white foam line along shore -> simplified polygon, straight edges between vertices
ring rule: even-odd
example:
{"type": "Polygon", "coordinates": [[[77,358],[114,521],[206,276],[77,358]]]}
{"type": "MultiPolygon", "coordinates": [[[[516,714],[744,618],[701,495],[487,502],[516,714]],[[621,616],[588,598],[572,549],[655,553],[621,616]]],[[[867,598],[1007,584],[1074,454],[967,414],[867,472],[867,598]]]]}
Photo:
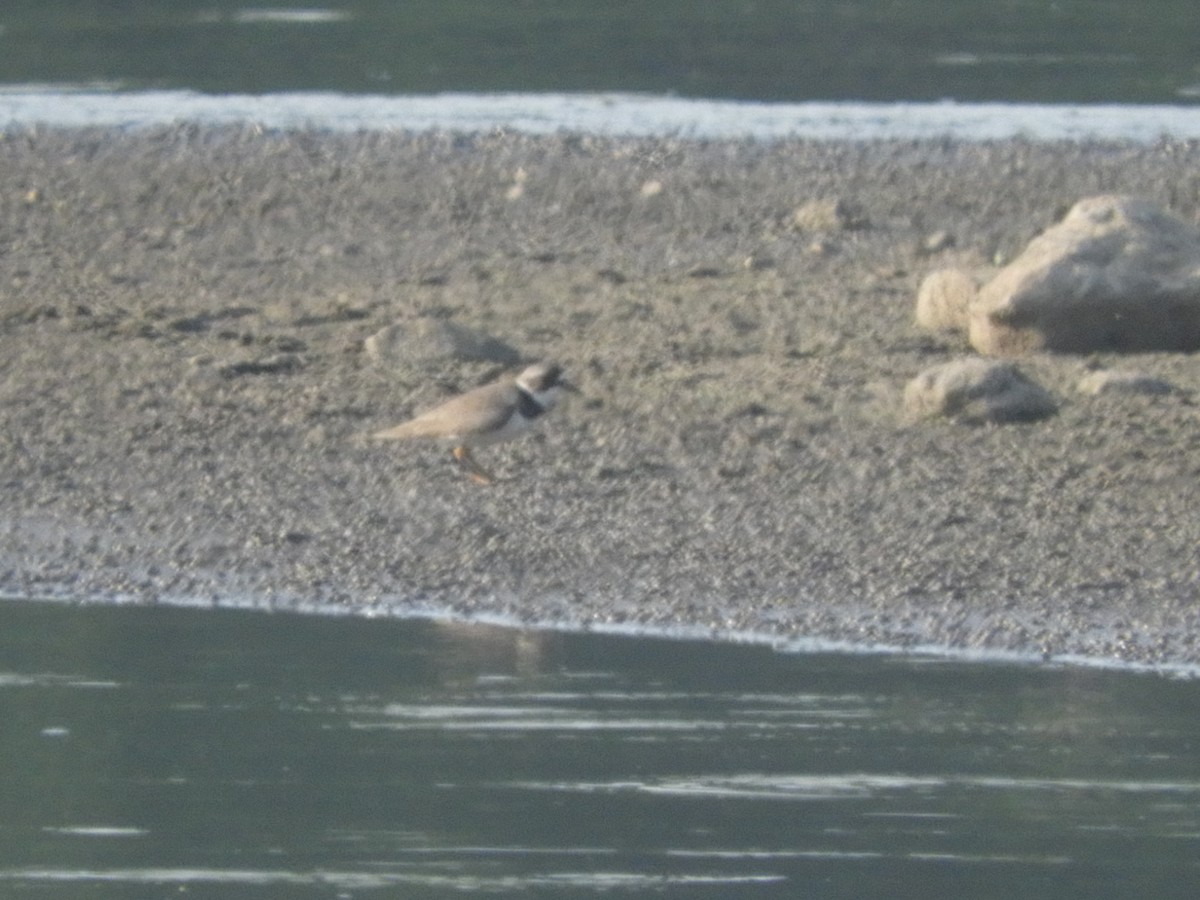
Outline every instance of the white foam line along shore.
{"type": "Polygon", "coordinates": [[[350,95],[327,93],[285,93],[258,95],[210,95],[187,91],[124,92],[107,88],[29,85],[0,88],[0,127],[50,126],[138,128],[177,122],[220,124],[251,122],[272,129],[390,130],[478,132],[504,128],[529,133],[577,132],[614,136],[673,136],[702,139],[776,139],[794,137],[835,140],[909,139],[951,137],[970,141],[1024,137],[1035,140],[1116,140],[1152,142],[1165,136],[1184,139],[1200,137],[1200,106],[1167,106],[922,103],[772,103],[708,100],[632,94],[446,94],[411,96],[350,95]]]}

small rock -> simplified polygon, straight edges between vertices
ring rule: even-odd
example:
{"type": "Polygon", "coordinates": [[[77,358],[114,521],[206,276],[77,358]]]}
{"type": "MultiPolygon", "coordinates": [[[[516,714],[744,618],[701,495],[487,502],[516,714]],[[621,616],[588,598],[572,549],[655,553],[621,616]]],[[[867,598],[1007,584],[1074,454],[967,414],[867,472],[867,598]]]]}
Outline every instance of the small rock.
{"type": "Polygon", "coordinates": [[[762,254],[755,253],[745,257],[742,264],[745,269],[752,271],[761,271],[775,267],[775,260],[769,256],[762,254]]]}
{"type": "Polygon", "coordinates": [[[389,325],[364,340],[364,348],[368,356],[376,363],[415,366],[452,360],[493,362],[508,365],[518,362],[521,356],[516,349],[499,339],[463,325],[443,319],[431,318],[420,318],[411,321],[389,325]]]}
{"type": "Polygon", "coordinates": [[[798,208],[793,212],[792,223],[795,228],[805,231],[824,232],[832,232],[864,227],[867,221],[858,214],[841,198],[811,200],[798,208]]]}
{"type": "Polygon", "coordinates": [[[1168,382],[1143,373],[1130,371],[1100,370],[1088,374],[1079,381],[1077,388],[1082,393],[1092,395],[1111,393],[1154,395],[1166,395],[1176,391],[1175,386],[1168,382]]]}
{"type": "Polygon", "coordinates": [[[933,272],[926,277],[919,288],[916,307],[916,322],[921,328],[931,331],[950,331],[967,332],[970,306],[977,294],[977,287],[973,278],[966,272],[956,269],[944,269],[933,272]]]}
{"type": "Polygon", "coordinates": [[[526,171],[523,167],[518,167],[513,176],[512,182],[505,193],[506,199],[513,201],[519,199],[523,196],[528,175],[526,171]]]}
{"type": "Polygon", "coordinates": [[[663,192],[664,187],[661,181],[655,179],[651,179],[644,182],[641,186],[639,192],[641,196],[646,198],[658,196],[663,192]]]}
{"type": "Polygon", "coordinates": [[[904,405],[909,414],[918,418],[945,417],[971,424],[1032,421],[1054,414],[1057,407],[1052,397],[1046,390],[1026,376],[1012,363],[972,358],[946,363],[924,371],[905,386],[904,405]]]}
{"type": "Polygon", "coordinates": [[[930,255],[935,254],[948,249],[954,247],[956,243],[955,237],[950,232],[943,230],[939,230],[927,236],[921,244],[920,249],[922,253],[930,255]]]}

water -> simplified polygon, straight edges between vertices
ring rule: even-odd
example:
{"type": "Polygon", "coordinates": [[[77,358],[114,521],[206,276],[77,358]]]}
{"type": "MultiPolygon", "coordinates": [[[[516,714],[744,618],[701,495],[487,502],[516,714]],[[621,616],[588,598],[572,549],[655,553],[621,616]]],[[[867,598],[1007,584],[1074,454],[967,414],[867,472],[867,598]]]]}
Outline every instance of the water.
{"type": "Polygon", "coordinates": [[[146,0],[138,3],[10,1],[0,9],[0,128],[34,124],[134,126],[184,119],[204,122],[251,121],[269,127],[516,129],[537,132],[565,129],[621,135],[672,134],[703,138],[796,136],[839,139],[938,137],[1155,140],[1162,136],[1200,138],[1200,68],[1193,46],[1194,4],[1189,0],[1151,0],[1137,4],[1073,0],[895,0],[682,0],[598,2],[594,0],[455,0],[347,0],[272,2],[146,0]]]}
{"type": "Polygon", "coordinates": [[[396,621],[185,609],[72,607],[7,602],[0,606],[0,810],[0,896],[72,898],[429,897],[473,895],[747,897],[963,896],[968,897],[1191,897],[1200,881],[1200,683],[1146,675],[1030,666],[968,665],[926,658],[775,653],[766,648],[396,621]]]}
{"type": "Polygon", "coordinates": [[[0,12],[0,83],[100,83],[131,90],[194,90],[217,94],[289,91],[363,94],[631,92],[754,101],[919,101],[1162,104],[1195,99],[1200,79],[1195,49],[1195,4],[1190,0],[1145,0],[1139,4],[1093,0],[713,0],[508,0],[215,0],[118,2],[7,0],[0,12]]]}

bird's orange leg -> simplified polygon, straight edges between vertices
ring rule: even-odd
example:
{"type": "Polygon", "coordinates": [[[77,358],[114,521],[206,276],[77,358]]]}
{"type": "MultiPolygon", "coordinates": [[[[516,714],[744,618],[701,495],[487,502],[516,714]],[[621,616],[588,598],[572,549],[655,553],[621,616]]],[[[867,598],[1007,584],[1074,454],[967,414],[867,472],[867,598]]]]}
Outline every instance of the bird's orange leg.
{"type": "Polygon", "coordinates": [[[468,447],[459,445],[453,448],[453,455],[456,461],[466,470],[468,474],[477,484],[490,485],[494,482],[493,476],[481,467],[474,459],[468,447]]]}

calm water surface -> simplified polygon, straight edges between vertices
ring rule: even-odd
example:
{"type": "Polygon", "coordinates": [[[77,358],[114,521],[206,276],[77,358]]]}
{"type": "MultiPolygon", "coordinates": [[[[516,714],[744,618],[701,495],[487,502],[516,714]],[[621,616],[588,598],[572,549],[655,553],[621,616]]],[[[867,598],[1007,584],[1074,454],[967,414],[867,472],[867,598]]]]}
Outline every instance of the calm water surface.
{"type": "Polygon", "coordinates": [[[52,0],[6,0],[0,7],[0,84],[101,82],[127,89],[191,89],[214,93],[294,91],[405,94],[447,92],[643,92],[741,100],[956,101],[965,102],[1153,103],[1192,102],[1200,92],[1195,0],[1003,0],[604,0],[403,0],[52,0]]]}
{"type": "Polygon", "coordinates": [[[476,626],[160,608],[84,608],[4,602],[0,615],[0,896],[69,898],[268,898],[431,897],[471,895],[753,897],[955,896],[960,897],[1193,897],[1200,882],[1200,682],[1114,672],[953,663],[919,658],[781,654],[762,648],[592,635],[539,634],[476,626]]]}

